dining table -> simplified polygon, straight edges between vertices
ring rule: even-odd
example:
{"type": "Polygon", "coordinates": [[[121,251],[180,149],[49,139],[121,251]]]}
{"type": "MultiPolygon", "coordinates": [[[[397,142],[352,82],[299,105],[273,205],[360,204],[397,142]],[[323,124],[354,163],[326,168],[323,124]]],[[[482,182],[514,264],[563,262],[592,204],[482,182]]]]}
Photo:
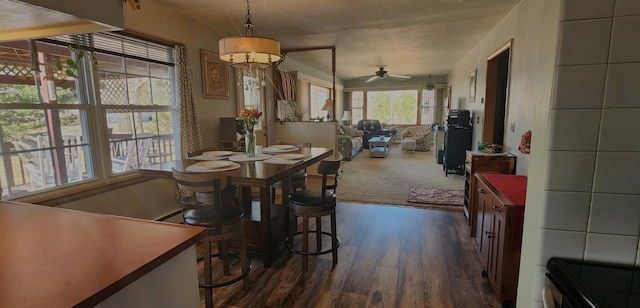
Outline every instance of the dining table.
{"type": "MultiPolygon", "coordinates": [[[[298,159],[278,159],[279,154],[271,153],[272,155],[260,153],[256,154],[259,158],[251,159],[240,153],[235,153],[217,161],[234,161],[239,167],[235,165],[233,169],[225,168],[218,170],[197,170],[197,172],[225,172],[230,178],[232,182],[240,187],[239,202],[245,212],[245,240],[248,252],[260,254],[265,268],[270,268],[278,249],[284,246],[284,241],[289,231],[290,225],[288,209],[288,198],[283,197],[280,204],[273,203],[271,186],[282,180],[283,191],[289,191],[291,186],[291,175],[330,157],[334,152],[332,148],[316,147],[297,148],[293,151],[287,151],[286,155],[298,154],[298,159]],[[251,187],[259,189],[259,200],[252,200],[251,187]]],[[[148,177],[173,179],[172,169],[183,172],[192,172],[201,160],[192,157],[146,166],[139,169],[139,175],[148,177]]]]}

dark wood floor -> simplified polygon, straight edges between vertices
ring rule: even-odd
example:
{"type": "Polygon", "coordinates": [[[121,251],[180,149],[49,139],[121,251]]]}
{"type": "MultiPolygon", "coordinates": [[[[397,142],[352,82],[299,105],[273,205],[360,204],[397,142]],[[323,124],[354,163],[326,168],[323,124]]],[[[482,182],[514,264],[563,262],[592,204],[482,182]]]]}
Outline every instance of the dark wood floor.
{"type": "MultiPolygon", "coordinates": [[[[301,271],[301,256],[295,255],[280,257],[270,269],[265,269],[258,256],[251,256],[253,267],[250,274],[252,285],[249,291],[243,290],[241,282],[225,287],[214,289],[214,306],[219,307],[425,307],[500,307],[499,302],[491,290],[487,281],[481,277],[482,267],[471,243],[469,232],[463,213],[405,207],[347,203],[340,203],[337,210],[338,235],[341,240],[338,266],[332,267],[331,254],[309,258],[309,270],[306,274],[301,271]]],[[[323,220],[323,230],[329,230],[328,219],[323,220]]],[[[204,306],[203,291],[200,303],[204,306]]],[[[213,271],[222,271],[216,267],[213,271]]]]}

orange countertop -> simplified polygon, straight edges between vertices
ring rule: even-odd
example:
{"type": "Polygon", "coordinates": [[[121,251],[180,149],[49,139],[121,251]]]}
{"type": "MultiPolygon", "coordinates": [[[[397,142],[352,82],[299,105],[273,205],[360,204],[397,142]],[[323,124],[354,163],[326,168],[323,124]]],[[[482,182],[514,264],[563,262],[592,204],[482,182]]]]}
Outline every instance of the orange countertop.
{"type": "Polygon", "coordinates": [[[205,237],[205,228],[187,226],[77,211],[23,203],[0,201],[0,307],[51,307],[92,306],[104,300],[198,242],[205,237]]]}

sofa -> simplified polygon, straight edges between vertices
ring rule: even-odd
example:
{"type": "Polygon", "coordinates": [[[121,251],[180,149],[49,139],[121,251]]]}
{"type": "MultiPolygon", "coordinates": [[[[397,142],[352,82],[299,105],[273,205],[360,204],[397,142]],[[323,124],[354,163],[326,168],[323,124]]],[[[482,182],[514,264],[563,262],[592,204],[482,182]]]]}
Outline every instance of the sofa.
{"type": "Polygon", "coordinates": [[[364,132],[343,125],[339,125],[338,132],[338,150],[343,156],[345,160],[349,161],[363,149],[363,138],[364,132]]]}
{"type": "Polygon", "coordinates": [[[430,151],[433,143],[433,132],[431,126],[409,126],[403,130],[400,134],[401,140],[411,139],[416,141],[415,151],[430,151]]]}
{"type": "Polygon", "coordinates": [[[363,147],[369,150],[368,140],[373,137],[383,135],[387,136],[391,136],[391,132],[387,129],[383,129],[381,124],[379,120],[369,119],[364,119],[359,121],[357,125],[357,129],[363,131],[363,147]]]}

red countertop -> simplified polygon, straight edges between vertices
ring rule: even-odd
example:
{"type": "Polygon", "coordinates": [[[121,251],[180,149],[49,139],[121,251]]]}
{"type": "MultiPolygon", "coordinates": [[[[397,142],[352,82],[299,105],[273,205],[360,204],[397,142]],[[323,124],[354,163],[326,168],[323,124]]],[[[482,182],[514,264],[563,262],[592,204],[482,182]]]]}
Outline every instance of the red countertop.
{"type": "Polygon", "coordinates": [[[187,226],[62,209],[30,204],[0,201],[0,307],[51,307],[92,306],[102,301],[196,243],[205,237],[204,228],[187,226]]]}
{"type": "Polygon", "coordinates": [[[484,173],[483,175],[486,180],[492,185],[510,201],[513,206],[525,206],[526,194],[527,178],[526,176],[503,174],[496,174],[484,173]]]}

